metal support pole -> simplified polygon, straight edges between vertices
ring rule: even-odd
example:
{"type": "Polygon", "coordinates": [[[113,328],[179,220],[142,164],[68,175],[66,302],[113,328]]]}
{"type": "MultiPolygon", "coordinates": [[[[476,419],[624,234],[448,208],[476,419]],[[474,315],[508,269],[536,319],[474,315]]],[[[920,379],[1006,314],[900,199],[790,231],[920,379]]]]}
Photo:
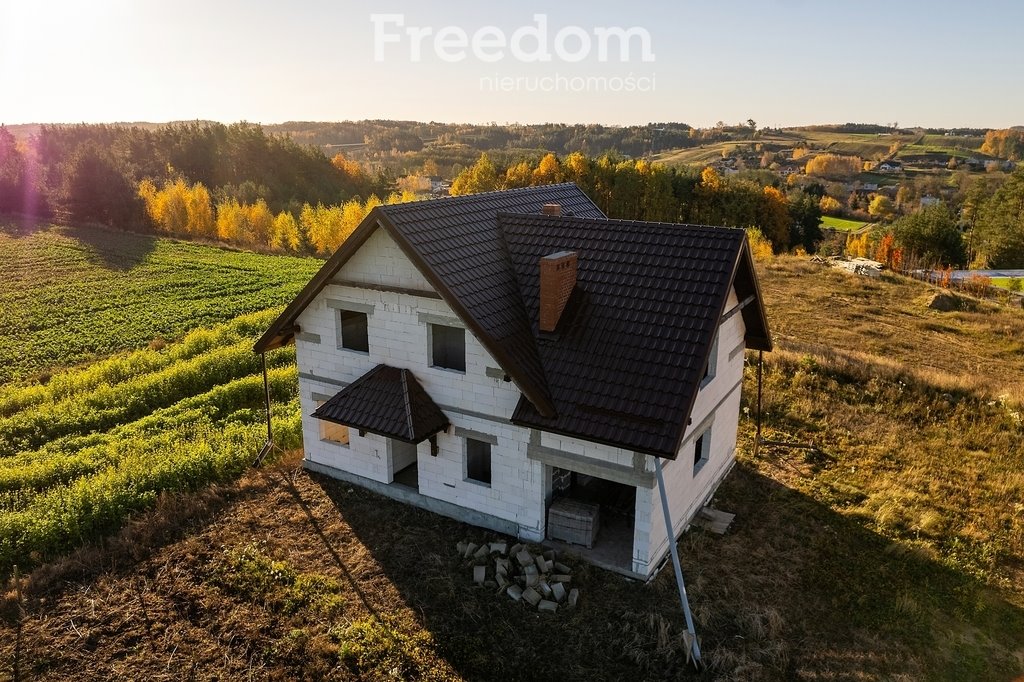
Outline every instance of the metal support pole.
{"type": "Polygon", "coordinates": [[[264,460],[274,447],[273,440],[270,393],[265,353],[261,353],[261,367],[263,376],[267,434],[267,440],[252,464],[253,468],[261,465],[264,460]]]}
{"type": "Polygon", "coordinates": [[[676,539],[671,518],[667,494],[662,469],[661,458],[654,456],[654,460],[667,535],[678,589],[688,631],[692,639],[692,653],[695,661],[700,662],[701,657],[682,573],[678,553],[676,539]]]}
{"type": "Polygon", "coordinates": [[[261,353],[261,367],[263,376],[265,400],[267,435],[267,442],[273,442],[271,411],[271,402],[265,353],[261,353]]]}
{"type": "Polygon", "coordinates": [[[763,351],[759,351],[758,357],[757,376],[757,402],[756,425],[756,431],[754,449],[754,456],[758,456],[759,447],[761,443],[762,425],[762,379],[763,357],[763,351]]]}

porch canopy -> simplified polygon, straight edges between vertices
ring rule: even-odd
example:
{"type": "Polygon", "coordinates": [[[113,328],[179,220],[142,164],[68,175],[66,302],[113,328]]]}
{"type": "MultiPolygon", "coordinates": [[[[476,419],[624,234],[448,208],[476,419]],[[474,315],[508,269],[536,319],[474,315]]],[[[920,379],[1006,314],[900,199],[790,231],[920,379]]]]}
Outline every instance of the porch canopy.
{"type": "Polygon", "coordinates": [[[329,399],[313,413],[314,417],[412,444],[416,444],[449,427],[449,420],[408,369],[402,369],[380,364],[329,399]]]}

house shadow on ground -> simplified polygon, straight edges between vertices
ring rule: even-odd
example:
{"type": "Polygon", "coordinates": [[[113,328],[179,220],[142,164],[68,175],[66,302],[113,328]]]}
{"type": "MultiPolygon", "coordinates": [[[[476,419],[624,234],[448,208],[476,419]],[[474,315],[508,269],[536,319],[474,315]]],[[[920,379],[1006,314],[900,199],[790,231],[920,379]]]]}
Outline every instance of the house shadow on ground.
{"type": "Polygon", "coordinates": [[[312,475],[412,610],[418,613],[446,660],[467,679],[653,680],[658,679],[891,679],[1008,680],[1021,673],[1019,632],[1024,632],[1024,612],[968,576],[948,568],[929,557],[897,545],[813,499],[776,482],[745,463],[738,464],[717,496],[718,507],[738,514],[724,537],[691,530],[680,542],[681,559],[708,669],[698,672],[686,662],[681,637],[684,621],[671,567],[667,567],[648,585],[576,563],[572,584],[582,592],[579,607],[542,615],[489,588],[473,586],[471,564],[456,555],[455,543],[464,538],[476,542],[500,539],[498,535],[395,502],[324,476],[312,475]]]}

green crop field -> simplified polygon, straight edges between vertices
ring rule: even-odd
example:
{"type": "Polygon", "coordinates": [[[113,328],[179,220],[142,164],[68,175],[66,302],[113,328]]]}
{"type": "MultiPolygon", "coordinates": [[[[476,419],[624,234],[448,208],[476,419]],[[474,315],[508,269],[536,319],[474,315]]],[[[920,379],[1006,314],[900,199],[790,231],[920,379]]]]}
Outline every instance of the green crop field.
{"type": "Polygon", "coordinates": [[[124,350],[144,347],[157,337],[175,339],[194,328],[226,321],[236,316],[283,304],[291,299],[321,264],[316,260],[242,252],[98,228],[66,228],[46,225],[23,228],[9,221],[0,224],[0,270],[6,279],[0,290],[0,324],[5,342],[0,345],[0,383],[124,350]]]}
{"type": "MultiPolygon", "coordinates": [[[[322,263],[318,260],[257,254],[103,229],[36,226],[26,230],[9,223],[0,227],[0,264],[7,280],[0,292],[0,317],[6,340],[0,350],[0,418],[0,573],[31,564],[117,529],[130,514],[150,506],[161,492],[185,490],[235,478],[256,455],[264,440],[262,371],[251,345],[322,263]]],[[[267,355],[281,443],[297,445],[299,425],[292,349],[267,355]]]]}
{"type": "Polygon", "coordinates": [[[852,220],[831,216],[822,216],[822,227],[831,228],[843,231],[856,231],[870,224],[862,221],[852,220]]]}
{"type": "MultiPolygon", "coordinates": [[[[142,350],[114,356],[91,366],[58,372],[45,384],[9,385],[0,390],[0,575],[16,566],[24,567],[116,530],[130,514],[149,507],[162,492],[195,489],[208,484],[233,479],[252,461],[264,442],[263,381],[258,359],[251,350],[252,341],[270,324],[278,310],[246,315],[216,328],[198,330],[161,350],[142,350]]],[[[281,445],[297,447],[299,425],[293,350],[289,348],[268,354],[268,374],[275,411],[277,439],[281,445]]]]}

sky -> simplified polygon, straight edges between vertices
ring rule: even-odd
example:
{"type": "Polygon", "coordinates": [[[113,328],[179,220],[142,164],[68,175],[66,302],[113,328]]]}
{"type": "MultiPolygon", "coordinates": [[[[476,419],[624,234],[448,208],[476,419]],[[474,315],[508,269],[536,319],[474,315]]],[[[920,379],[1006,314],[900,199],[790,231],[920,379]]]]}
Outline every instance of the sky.
{"type": "Polygon", "coordinates": [[[754,120],[759,127],[861,122],[933,127],[1005,127],[1024,124],[1024,39],[1024,1],[920,1],[724,0],[657,2],[588,0],[489,2],[485,0],[438,2],[335,0],[0,0],[0,123],[205,120],[262,122],[394,119],[452,122],[641,124],[676,120],[698,126],[754,120]]]}

